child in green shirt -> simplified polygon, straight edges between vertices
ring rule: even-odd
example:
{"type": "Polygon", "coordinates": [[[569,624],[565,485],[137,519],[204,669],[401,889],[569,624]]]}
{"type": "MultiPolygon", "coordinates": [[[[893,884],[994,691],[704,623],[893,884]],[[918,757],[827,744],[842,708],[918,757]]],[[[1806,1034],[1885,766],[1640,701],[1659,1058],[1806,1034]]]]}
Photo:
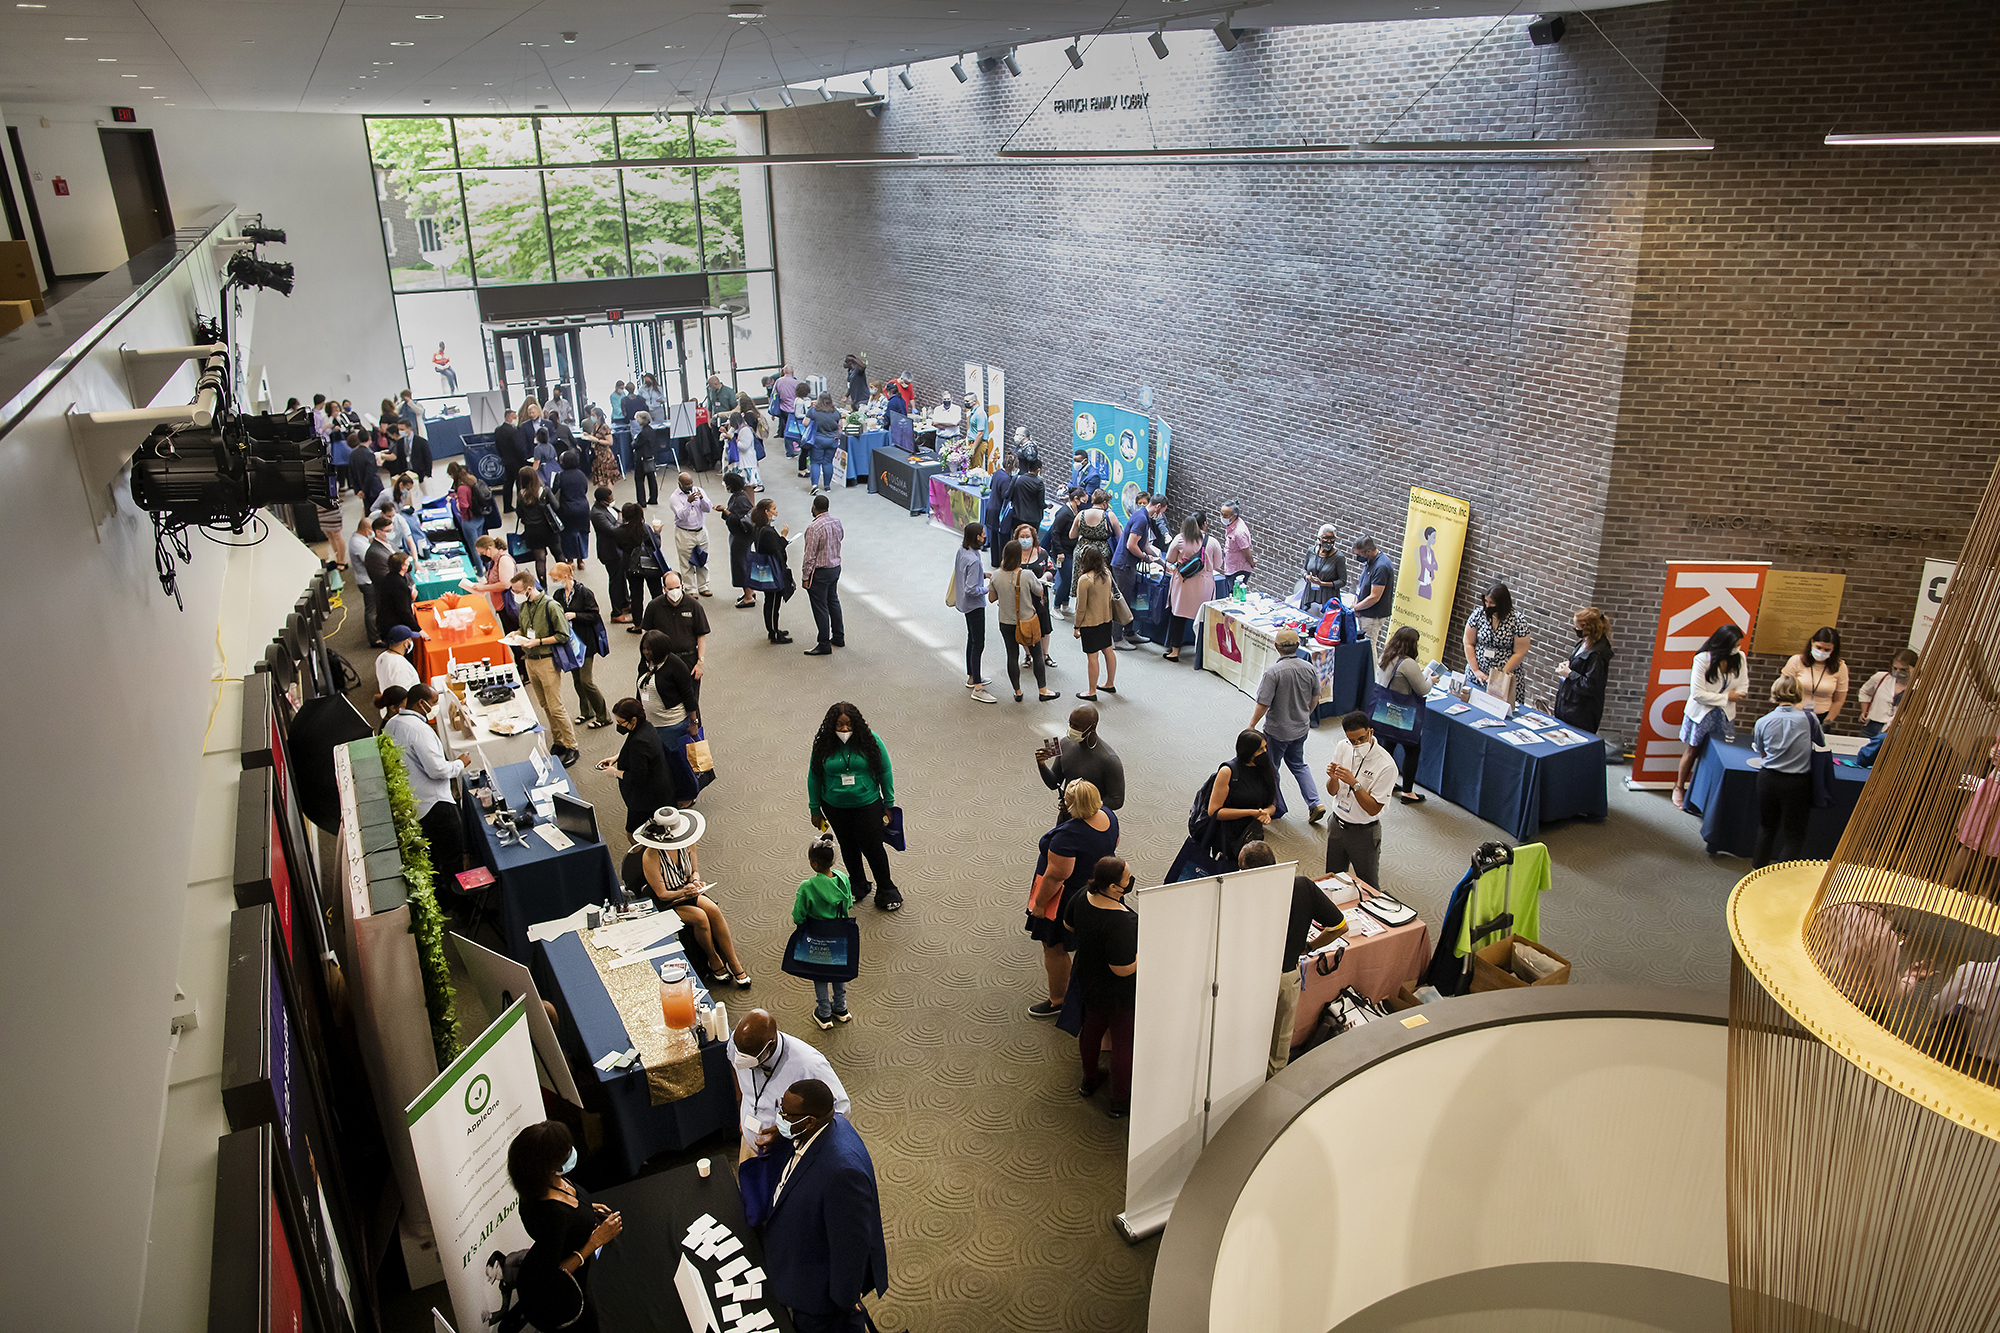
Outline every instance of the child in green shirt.
{"type": "MultiPolygon", "coordinates": [[[[844,871],[833,869],[837,847],[831,836],[823,836],[808,847],[808,862],[814,874],[799,885],[792,915],[796,926],[809,919],[840,919],[850,915],[854,900],[848,875],[844,871]]],[[[845,1023],[852,1019],[846,1001],[846,981],[813,981],[816,994],[815,1020],[820,1030],[829,1030],[836,1022],[845,1023]]]]}

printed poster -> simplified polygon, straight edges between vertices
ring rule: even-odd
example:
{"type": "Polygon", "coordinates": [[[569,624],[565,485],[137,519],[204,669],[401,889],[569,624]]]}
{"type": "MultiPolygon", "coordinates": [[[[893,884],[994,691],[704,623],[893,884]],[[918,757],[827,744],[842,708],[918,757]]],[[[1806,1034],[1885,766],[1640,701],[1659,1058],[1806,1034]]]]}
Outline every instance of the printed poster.
{"type": "Polygon", "coordinates": [[[406,1110],[409,1132],[454,1313],[461,1328],[489,1328],[512,1292],[506,1276],[516,1271],[532,1243],[519,1217],[519,1199],[506,1173],[507,1148],[521,1130],[545,1118],[525,1013],[526,997],[517,998],[406,1110]]]}
{"type": "Polygon", "coordinates": [[[1750,652],[1788,656],[1801,651],[1819,628],[1837,625],[1846,576],[1838,574],[1773,569],[1767,573],[1760,604],[1754,643],[1750,652]]]}
{"type": "Polygon", "coordinates": [[[1732,622],[1744,630],[1747,644],[1753,635],[1769,562],[1669,562],[1629,784],[1635,787],[1671,787],[1685,748],[1678,736],[1689,691],[1692,658],[1713,631],[1732,622]]]}
{"type": "Polygon", "coordinates": [[[1111,404],[1074,401],[1072,455],[1076,449],[1086,451],[1106,479],[1105,486],[1110,495],[1110,511],[1121,526],[1137,496],[1148,489],[1150,454],[1150,420],[1145,414],[1111,404]]]}
{"type": "Polygon", "coordinates": [[[1156,422],[1158,434],[1157,447],[1157,459],[1154,470],[1154,483],[1152,489],[1158,493],[1165,493],[1168,485],[1168,464],[1172,433],[1170,425],[1162,418],[1156,422]]]}
{"type": "Polygon", "coordinates": [[[1956,562],[1930,559],[1924,562],[1917,606],[1908,646],[1920,653],[1924,651],[1929,638],[1942,611],[1949,584],[1956,567],[1956,562]]]}
{"type": "Polygon", "coordinates": [[[986,366],[988,425],[989,438],[1005,448],[1009,443],[1005,415],[1005,373],[999,366],[986,366]]]}
{"type": "Polygon", "coordinates": [[[1469,521],[1470,502],[1415,486],[1410,491],[1401,559],[1398,568],[1388,629],[1391,633],[1404,626],[1414,626],[1419,632],[1418,663],[1442,661],[1444,646],[1448,640],[1456,588],[1469,521]]]}

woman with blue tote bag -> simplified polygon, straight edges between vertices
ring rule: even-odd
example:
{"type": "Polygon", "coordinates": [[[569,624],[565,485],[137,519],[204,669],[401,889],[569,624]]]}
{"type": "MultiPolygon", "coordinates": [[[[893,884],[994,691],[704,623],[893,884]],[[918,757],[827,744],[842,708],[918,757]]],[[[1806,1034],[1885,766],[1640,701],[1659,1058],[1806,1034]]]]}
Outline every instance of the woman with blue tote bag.
{"type": "Polygon", "coordinates": [[[1368,699],[1368,711],[1377,741],[1387,753],[1402,746],[1398,799],[1407,806],[1422,803],[1426,796],[1413,790],[1420,752],[1427,696],[1437,681],[1416,662],[1420,636],[1413,626],[1397,628],[1382,649],[1368,699]]]}

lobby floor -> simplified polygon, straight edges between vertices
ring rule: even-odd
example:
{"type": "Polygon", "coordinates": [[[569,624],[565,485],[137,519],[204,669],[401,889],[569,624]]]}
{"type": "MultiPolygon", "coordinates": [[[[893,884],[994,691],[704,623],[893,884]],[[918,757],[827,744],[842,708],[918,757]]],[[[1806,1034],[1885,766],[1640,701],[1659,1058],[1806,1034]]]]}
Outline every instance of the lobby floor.
{"type": "MultiPolygon", "coordinates": [[[[729,999],[733,1014],[757,1004],[828,1055],[853,1097],[852,1119],[877,1164],[894,1282],[875,1315],[885,1330],[1135,1330],[1143,1327],[1157,1240],[1128,1247],[1111,1224],[1123,1207],[1125,1127],[1078,1097],[1075,1041],[1024,1012],[1044,991],[1039,949],[1021,928],[1037,838],[1051,824],[1055,802],[1033,771],[1036,742],[1059,731],[1085,676],[1068,620],[1056,623],[1059,704],[1013,703],[991,623],[985,662],[999,705],[972,703],[963,687],[964,623],[940,598],[958,540],[857,487],[833,496],[846,533],[841,589],[849,647],[828,658],[805,658],[813,624],[803,593],[784,607],[793,645],[769,645],[758,612],[732,610],[727,587],[704,602],[714,626],[702,702],[720,780],[700,798],[708,827],[699,852],[756,986],[729,999]],[[853,702],[888,743],[911,846],[893,862],[909,905],[893,916],[862,907],[863,971],[848,993],[855,1022],[822,1034],[811,1024],[812,988],[777,970],[811,829],[805,802],[805,761],[822,713],[835,700],[853,702]]],[[[1729,950],[1722,903],[1748,863],[1706,855],[1695,822],[1657,793],[1628,793],[1612,767],[1608,820],[1544,830],[1555,868],[1542,908],[1543,940],[1574,963],[1573,984],[1619,982],[1713,990],[1726,986],[1729,950]]],[[[1142,884],[1157,882],[1181,844],[1190,797],[1248,722],[1254,702],[1215,677],[1145,650],[1119,654],[1119,695],[1101,697],[1102,734],[1123,756],[1129,785],[1120,846],[1142,884]]],[[[1383,885],[1436,923],[1474,848],[1500,831],[1436,796],[1385,815],[1383,885]]],[[[616,730],[580,731],[579,785],[603,810],[615,857],[625,850],[616,783],[590,766],[618,749],[616,730]]],[[[810,517],[807,487],[775,456],[762,475],[795,539],[810,517]]],[[[1296,808],[1269,836],[1279,855],[1317,872],[1325,838],[1308,824],[1296,808]]],[[[612,626],[612,655],[595,673],[610,702],[631,691],[638,638],[612,626]]],[[[389,1328],[428,1328],[426,1296],[444,1304],[442,1287],[385,1299],[389,1328]]],[[[336,641],[373,689],[372,657],[351,614],[336,641]]],[[[1308,760],[1321,769],[1339,731],[1327,722],[1308,740],[1308,760]]],[[[716,569],[726,583],[726,539],[719,520],[710,522],[716,569]]],[[[604,575],[593,561],[584,578],[604,598],[604,575]]],[[[719,475],[700,479],[720,497],[719,475]]]]}

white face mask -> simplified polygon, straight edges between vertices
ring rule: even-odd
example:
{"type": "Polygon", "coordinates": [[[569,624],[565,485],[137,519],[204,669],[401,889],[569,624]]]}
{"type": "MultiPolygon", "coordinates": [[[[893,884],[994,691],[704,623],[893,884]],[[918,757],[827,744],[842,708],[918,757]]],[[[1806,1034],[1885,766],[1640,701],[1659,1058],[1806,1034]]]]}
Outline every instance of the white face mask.
{"type": "MultiPolygon", "coordinates": [[[[739,1050],[730,1057],[735,1068],[743,1070],[751,1070],[760,1066],[763,1053],[752,1054],[739,1050]]],[[[773,1047],[767,1046],[764,1050],[769,1051],[773,1047]]]]}
{"type": "Polygon", "coordinates": [[[1084,740],[1086,733],[1074,727],[1069,727],[1067,733],[1068,738],[1075,742],[1081,742],[1084,740]]]}
{"type": "Polygon", "coordinates": [[[839,742],[846,743],[851,741],[852,735],[851,730],[837,729],[834,734],[839,742]]]}
{"type": "Polygon", "coordinates": [[[1831,656],[1831,649],[1815,645],[1811,650],[1812,656],[1815,661],[1824,662],[1831,656]]]}
{"type": "Polygon", "coordinates": [[[682,590],[679,588],[666,589],[665,595],[670,602],[678,603],[682,598],[682,590]]]}

